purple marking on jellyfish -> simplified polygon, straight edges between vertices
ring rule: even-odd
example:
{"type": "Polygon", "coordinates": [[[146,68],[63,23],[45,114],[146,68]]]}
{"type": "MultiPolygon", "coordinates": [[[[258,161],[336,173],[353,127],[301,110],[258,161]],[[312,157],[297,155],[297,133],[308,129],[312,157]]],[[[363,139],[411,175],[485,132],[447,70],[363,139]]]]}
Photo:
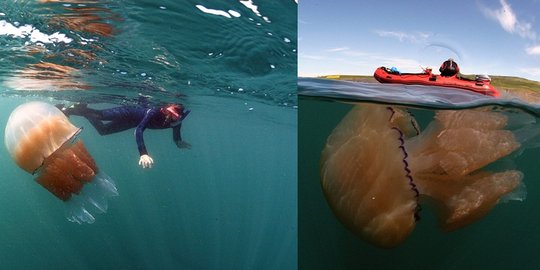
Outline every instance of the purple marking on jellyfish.
{"type": "Polygon", "coordinates": [[[421,208],[419,204],[419,192],[410,171],[408,161],[406,160],[408,156],[408,154],[404,146],[403,132],[398,128],[397,127],[391,127],[399,133],[399,137],[398,139],[400,142],[400,146],[398,146],[398,150],[400,148],[403,155],[403,159],[402,160],[404,165],[404,169],[406,172],[406,178],[408,178],[410,187],[415,193],[416,204],[414,216],[415,220],[416,221],[420,220],[420,217],[419,212],[421,208]]]}

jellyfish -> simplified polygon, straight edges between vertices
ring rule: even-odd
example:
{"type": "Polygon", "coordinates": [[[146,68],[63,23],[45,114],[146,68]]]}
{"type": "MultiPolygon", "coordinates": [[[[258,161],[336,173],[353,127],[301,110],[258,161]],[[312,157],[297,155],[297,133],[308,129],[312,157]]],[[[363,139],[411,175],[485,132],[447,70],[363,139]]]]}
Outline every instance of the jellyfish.
{"type": "Polygon", "coordinates": [[[522,172],[514,170],[491,172],[484,167],[520,148],[520,139],[511,131],[504,129],[508,121],[506,116],[500,112],[481,110],[439,111],[424,131],[420,132],[414,118],[403,110],[382,105],[364,104],[355,106],[331,133],[321,155],[320,173],[323,192],[334,214],[346,227],[361,238],[377,246],[394,247],[402,243],[413,230],[419,217],[420,201],[432,204],[443,230],[450,231],[463,227],[485,216],[502,198],[523,200],[525,196],[522,172]]]}
{"type": "Polygon", "coordinates": [[[55,106],[42,102],[30,102],[18,106],[11,114],[8,120],[5,131],[5,144],[9,153],[19,167],[35,176],[35,181],[59,199],[65,202],[67,220],[78,223],[93,223],[95,219],[94,214],[107,212],[108,198],[119,195],[112,179],[104,173],[99,170],[95,162],[86,149],[82,141],[77,137],[81,130],[70,123],[67,117],[55,106]]]}

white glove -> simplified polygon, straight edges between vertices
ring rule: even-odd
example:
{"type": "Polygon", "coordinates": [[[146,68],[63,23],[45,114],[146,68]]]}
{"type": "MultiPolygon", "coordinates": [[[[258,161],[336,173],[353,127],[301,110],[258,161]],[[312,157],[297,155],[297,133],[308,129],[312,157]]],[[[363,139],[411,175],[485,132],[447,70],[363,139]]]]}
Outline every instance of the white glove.
{"type": "Polygon", "coordinates": [[[144,168],[151,168],[153,164],[153,159],[148,155],[145,154],[141,156],[139,161],[139,165],[143,167],[144,168]]]}

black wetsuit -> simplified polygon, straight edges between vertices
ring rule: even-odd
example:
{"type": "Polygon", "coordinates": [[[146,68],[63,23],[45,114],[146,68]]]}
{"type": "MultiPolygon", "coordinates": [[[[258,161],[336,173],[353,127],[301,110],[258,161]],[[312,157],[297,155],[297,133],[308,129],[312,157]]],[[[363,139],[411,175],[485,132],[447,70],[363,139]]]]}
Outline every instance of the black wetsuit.
{"type": "Polygon", "coordinates": [[[93,125],[100,135],[105,135],[123,131],[131,128],[135,128],[135,135],[140,155],[147,155],[148,153],[144,143],[143,133],[146,128],[155,129],[162,129],[173,128],[173,139],[176,144],[182,141],[180,129],[181,129],[181,121],[189,114],[189,110],[185,110],[182,115],[181,119],[175,122],[167,121],[165,116],[161,111],[161,107],[154,107],[150,108],[137,106],[128,106],[116,107],[102,110],[92,109],[85,106],[81,106],[74,108],[70,108],[63,111],[68,115],[77,115],[85,117],[93,125]],[[102,121],[108,121],[106,123],[102,121]]]}

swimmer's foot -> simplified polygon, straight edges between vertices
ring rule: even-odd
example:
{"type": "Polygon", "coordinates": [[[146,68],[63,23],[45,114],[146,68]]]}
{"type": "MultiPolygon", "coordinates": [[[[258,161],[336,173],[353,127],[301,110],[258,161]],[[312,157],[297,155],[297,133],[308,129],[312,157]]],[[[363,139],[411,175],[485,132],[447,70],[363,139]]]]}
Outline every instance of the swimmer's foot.
{"type": "Polygon", "coordinates": [[[55,107],[56,107],[60,110],[62,111],[65,107],[65,105],[63,104],[56,104],[55,107]]]}
{"type": "Polygon", "coordinates": [[[67,116],[69,117],[71,115],[76,115],[80,114],[81,111],[87,109],[87,104],[83,103],[76,103],[69,105],[69,106],[65,104],[56,104],[55,107],[56,107],[60,110],[67,116]]]}
{"type": "Polygon", "coordinates": [[[67,112],[66,113],[66,109],[67,109],[65,104],[56,104],[55,107],[56,107],[61,111],[67,116],[69,116],[67,112]]]}

